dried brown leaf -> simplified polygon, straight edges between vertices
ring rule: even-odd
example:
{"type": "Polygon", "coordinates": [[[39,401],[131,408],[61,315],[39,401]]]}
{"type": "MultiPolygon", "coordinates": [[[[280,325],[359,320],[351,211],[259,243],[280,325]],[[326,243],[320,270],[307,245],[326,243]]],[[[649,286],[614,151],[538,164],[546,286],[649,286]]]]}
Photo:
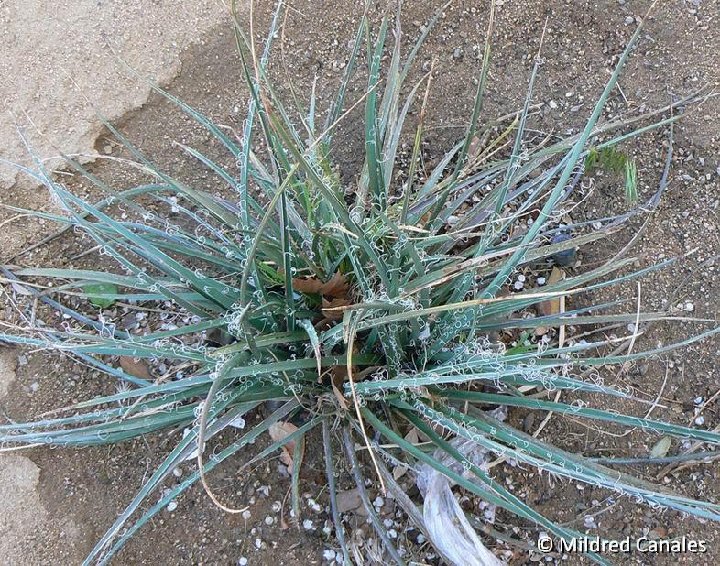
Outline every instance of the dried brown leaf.
{"type": "Polygon", "coordinates": [[[338,492],[336,496],[336,500],[338,512],[341,513],[355,512],[364,508],[359,489],[355,488],[338,492]]]}
{"type": "Polygon", "coordinates": [[[322,301],[322,315],[329,320],[341,320],[343,317],[343,310],[333,310],[339,307],[347,306],[351,304],[349,299],[342,297],[338,297],[330,300],[323,298],[322,301]]]}
{"type": "Polygon", "coordinates": [[[293,289],[298,292],[309,294],[319,294],[324,284],[320,280],[313,276],[309,278],[293,278],[292,281],[293,289]]]}
{"type": "MultiPolygon", "coordinates": [[[[289,422],[279,421],[270,426],[268,430],[269,435],[274,442],[278,442],[283,440],[290,435],[298,430],[298,427],[289,422]]],[[[292,456],[295,449],[296,441],[293,440],[282,446],[282,451],[280,455],[280,460],[288,467],[288,471],[292,474],[294,464],[292,456]]]]}
{"type": "Polygon", "coordinates": [[[302,293],[313,294],[319,294],[333,299],[346,297],[349,290],[349,286],[345,277],[340,272],[336,272],[331,279],[324,283],[315,276],[304,278],[293,278],[292,282],[294,290],[302,293]]]}
{"type": "Polygon", "coordinates": [[[141,359],[136,359],[130,356],[120,356],[119,363],[123,371],[128,374],[143,379],[150,380],[154,379],[150,373],[147,363],[141,359]]]}
{"type": "MultiPolygon", "coordinates": [[[[556,297],[551,299],[538,303],[537,308],[539,314],[543,316],[549,316],[559,314],[561,310],[561,297],[556,297]]],[[[548,284],[551,285],[560,281],[566,276],[563,270],[556,266],[554,266],[548,279],[548,284]]]]}
{"type": "Polygon", "coordinates": [[[332,298],[346,298],[349,290],[349,286],[344,275],[338,272],[333,275],[333,277],[322,286],[321,291],[322,295],[332,298]]]}

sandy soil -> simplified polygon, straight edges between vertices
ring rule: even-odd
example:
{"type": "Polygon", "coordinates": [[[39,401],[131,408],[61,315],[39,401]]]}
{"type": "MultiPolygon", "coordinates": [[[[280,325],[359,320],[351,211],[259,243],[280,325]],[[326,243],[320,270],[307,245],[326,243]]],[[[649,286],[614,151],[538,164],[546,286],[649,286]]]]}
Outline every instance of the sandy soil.
{"type": "MultiPolygon", "coordinates": [[[[0,76],[4,77],[0,84],[0,144],[2,158],[23,164],[32,163],[17,129],[23,130],[29,138],[34,152],[51,168],[61,163],[61,159],[49,159],[62,153],[82,156],[81,161],[90,160],[96,153],[94,143],[102,128],[100,116],[113,121],[146,103],[151,87],[132,74],[150,78],[162,84],[172,80],[180,72],[182,51],[228,18],[228,10],[220,0],[185,1],[181,2],[134,0],[120,4],[94,0],[63,1],[51,3],[37,1],[8,0],[0,3],[0,76]]],[[[27,189],[34,185],[12,168],[0,163],[0,186],[5,194],[5,201],[39,206],[44,200],[32,198],[36,193],[27,189]]],[[[20,248],[26,241],[20,236],[18,241],[7,239],[2,243],[5,250],[20,248]]]]}
{"type": "MultiPolygon", "coordinates": [[[[171,445],[173,438],[162,435],[119,446],[78,451],[37,450],[0,459],[0,554],[14,564],[77,563],[132,496],[151,467],[171,445]]],[[[645,14],[649,1],[501,1],[486,116],[490,118],[520,107],[545,18],[549,18],[543,64],[534,101],[542,104],[534,127],[560,133],[581,125],[640,14],[645,14]]],[[[698,316],[719,319],[717,258],[720,253],[720,99],[714,98],[692,109],[675,130],[676,147],[670,188],[639,242],[640,264],[689,253],[677,265],[642,284],[642,304],[648,309],[691,300],[698,316]]],[[[243,556],[253,564],[321,564],[323,549],[333,547],[321,537],[324,516],[312,516],[316,529],[298,532],[264,524],[276,500],[282,501],[289,485],[277,473],[277,462],[271,461],[241,479],[227,466],[213,480],[238,502],[256,498],[249,519],[222,516],[198,489],[186,494],[177,509],[145,528],[117,559],[117,563],[234,564],[243,556]]],[[[670,96],[686,94],[704,85],[720,90],[718,11],[717,2],[675,0],[662,3],[651,18],[607,113],[640,112],[666,104],[670,96]]],[[[210,5],[198,8],[163,40],[164,52],[142,68],[170,85],[171,91],[223,124],[240,128],[245,101],[231,35],[218,16],[209,16],[210,5]],[[202,43],[186,50],[183,46],[202,37],[202,43]]],[[[194,183],[205,183],[205,177],[180,157],[172,139],[213,151],[205,133],[144,87],[125,96],[124,89],[106,90],[120,72],[109,57],[88,59],[81,45],[61,59],[86,77],[82,92],[113,109],[104,112],[157,161],[194,183]]],[[[438,71],[431,99],[428,159],[432,159],[457,138],[469,115],[486,19],[486,5],[455,2],[429,40],[419,66],[436,57],[438,71]]],[[[284,36],[284,66],[279,56],[272,69],[280,81],[292,81],[302,94],[317,74],[322,103],[328,100],[340,78],[359,8],[318,2],[291,13],[284,36]]],[[[11,392],[0,404],[12,418],[22,418],[103,390],[96,377],[66,361],[4,350],[0,367],[0,385],[11,392]]],[[[641,372],[620,379],[645,391],[662,394],[668,408],[653,414],[687,424],[692,418],[692,399],[711,396],[720,389],[720,374],[715,368],[720,345],[716,339],[652,362],[641,372]]],[[[675,515],[621,504],[598,516],[594,533],[620,535],[665,528],[669,537],[686,534],[711,541],[707,555],[624,557],[628,563],[667,564],[715,564],[720,557],[720,535],[715,525],[683,520],[675,515]]],[[[69,113],[62,128],[54,105],[45,106],[40,95],[57,92],[56,83],[39,83],[33,98],[17,82],[7,90],[31,108],[33,119],[57,126],[60,140],[71,125],[79,133],[65,151],[86,151],[91,146],[120,155],[94,120],[69,113]]],[[[517,477],[529,500],[551,515],[582,529],[583,517],[608,495],[578,490],[573,483],[550,487],[529,478],[517,477]]],[[[602,430],[579,428],[554,418],[544,434],[578,450],[615,448],[643,455],[650,448],[642,437],[615,439],[602,430]]],[[[173,6],[160,1],[142,13],[138,9],[105,15],[122,20],[120,37],[136,37],[136,45],[169,18],[173,6]]],[[[717,464],[691,467],[667,476],[669,486],[695,496],[720,498],[717,464]]],[[[640,161],[642,191],[650,195],[661,171],[663,135],[657,134],[627,147],[640,161]]],[[[341,131],[346,144],[337,156],[348,184],[357,175],[358,115],[352,115],[341,131]]],[[[48,231],[48,226],[25,226],[15,221],[4,228],[3,260],[48,231]]],[[[405,2],[404,32],[411,41],[440,2],[422,1],[405,2]]],[[[69,237],[22,261],[31,263],[69,254],[74,245],[69,237]]],[[[637,346],[652,346],[691,331],[692,327],[657,328],[637,346]]],[[[16,186],[2,195],[1,202],[22,206],[43,204],[33,193],[16,186]]],[[[322,499],[321,468],[310,459],[305,477],[307,494],[322,499]]],[[[599,210],[616,205],[620,192],[598,190],[586,206],[599,210]]],[[[94,30],[89,44],[115,29],[106,19],[90,24],[80,17],[73,25],[94,30]]],[[[18,78],[26,53],[19,51],[5,73],[18,78]]],[[[720,425],[720,415],[709,406],[704,427],[720,425]]],[[[96,172],[113,178],[114,170],[100,163],[96,172]]],[[[269,13],[264,7],[259,16],[263,29],[269,13]]],[[[609,244],[621,248],[625,234],[609,244]]],[[[40,14],[24,16],[34,23],[40,14]]],[[[10,217],[0,210],[0,222],[10,217]]],[[[10,10],[0,3],[0,14],[10,10]]],[[[582,261],[592,261],[592,250],[582,261]]]]}

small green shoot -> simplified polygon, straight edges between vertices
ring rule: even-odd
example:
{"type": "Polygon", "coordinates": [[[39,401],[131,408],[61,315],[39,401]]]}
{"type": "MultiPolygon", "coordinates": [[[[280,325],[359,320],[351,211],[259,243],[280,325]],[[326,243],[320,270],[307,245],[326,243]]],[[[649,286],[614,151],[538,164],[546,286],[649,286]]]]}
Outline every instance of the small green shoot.
{"type": "Polygon", "coordinates": [[[99,283],[91,283],[83,285],[82,288],[91,304],[100,308],[109,308],[116,302],[114,297],[118,295],[118,289],[116,285],[109,283],[97,282],[99,283]]]}

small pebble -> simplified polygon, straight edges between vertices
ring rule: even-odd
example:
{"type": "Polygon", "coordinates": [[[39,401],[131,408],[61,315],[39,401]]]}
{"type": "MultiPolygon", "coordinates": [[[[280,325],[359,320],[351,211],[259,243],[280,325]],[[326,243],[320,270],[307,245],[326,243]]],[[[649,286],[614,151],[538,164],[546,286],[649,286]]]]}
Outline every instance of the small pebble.
{"type": "Polygon", "coordinates": [[[625,19],[625,23],[626,25],[630,25],[634,23],[635,22],[635,18],[632,16],[627,16],[625,19]]]}
{"type": "Polygon", "coordinates": [[[374,507],[379,508],[383,507],[384,503],[385,503],[384,498],[380,497],[382,496],[377,496],[374,501],[373,503],[374,507]]]}
{"type": "Polygon", "coordinates": [[[546,278],[544,277],[538,277],[536,280],[537,284],[540,286],[541,286],[545,285],[546,281],[546,278]]]}
{"type": "Polygon", "coordinates": [[[172,472],[174,476],[178,478],[182,476],[182,469],[178,467],[175,467],[172,472]]]}
{"type": "Polygon", "coordinates": [[[463,51],[462,49],[458,47],[459,48],[455,48],[453,52],[453,58],[457,60],[462,59],[463,55],[463,51]]]}
{"type": "Polygon", "coordinates": [[[237,564],[239,565],[237,566],[247,566],[248,562],[248,559],[245,557],[240,557],[237,564]]]}
{"type": "Polygon", "coordinates": [[[699,426],[701,426],[704,424],[705,420],[703,415],[700,415],[694,419],[694,423],[699,426]]]}
{"type": "Polygon", "coordinates": [[[251,518],[251,514],[249,510],[244,510],[241,515],[243,519],[247,520],[251,518]]]}
{"type": "Polygon", "coordinates": [[[176,510],[178,505],[176,501],[173,500],[168,503],[167,507],[166,507],[169,512],[172,512],[176,510]]]}
{"type": "Polygon", "coordinates": [[[514,289],[520,291],[518,290],[522,290],[524,286],[524,283],[520,281],[516,281],[513,285],[514,289]]]}
{"type": "Polygon", "coordinates": [[[240,429],[244,429],[246,425],[246,423],[245,419],[241,416],[238,416],[228,423],[228,425],[234,428],[240,429]]]}
{"type": "Polygon", "coordinates": [[[323,553],[323,558],[326,560],[331,562],[335,560],[336,556],[336,552],[334,550],[330,549],[326,549],[323,553]]]}
{"type": "Polygon", "coordinates": [[[313,523],[311,520],[307,519],[305,520],[304,520],[302,524],[304,529],[307,530],[313,530],[314,528],[313,523]]]}

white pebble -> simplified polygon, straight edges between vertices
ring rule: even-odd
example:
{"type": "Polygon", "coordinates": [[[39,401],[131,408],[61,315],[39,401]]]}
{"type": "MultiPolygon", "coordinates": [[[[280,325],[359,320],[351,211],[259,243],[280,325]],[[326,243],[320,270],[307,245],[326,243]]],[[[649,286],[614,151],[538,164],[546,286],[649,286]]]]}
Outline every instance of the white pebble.
{"type": "Polygon", "coordinates": [[[167,510],[170,512],[172,512],[176,509],[178,505],[176,501],[172,500],[174,501],[170,501],[167,506],[167,510]]]}
{"type": "Polygon", "coordinates": [[[174,476],[178,478],[182,476],[182,469],[178,467],[175,467],[172,472],[174,476]]]}
{"type": "Polygon", "coordinates": [[[520,274],[517,277],[517,281],[524,282],[526,281],[526,277],[524,275],[520,274]]]}
{"type": "Polygon", "coordinates": [[[541,286],[545,284],[546,282],[546,278],[544,277],[538,277],[537,280],[536,279],[538,285],[541,286]]]}
{"type": "Polygon", "coordinates": [[[518,280],[518,281],[515,282],[513,286],[515,290],[522,290],[524,286],[524,284],[523,282],[518,280]]]}
{"type": "Polygon", "coordinates": [[[396,539],[398,535],[397,531],[394,529],[390,529],[387,531],[387,535],[392,539],[396,539]]]}
{"type": "Polygon", "coordinates": [[[244,429],[246,425],[246,423],[245,419],[241,416],[238,416],[228,423],[228,425],[234,428],[240,429],[244,429]]]}
{"type": "Polygon", "coordinates": [[[247,566],[248,562],[247,558],[245,557],[240,557],[237,564],[239,565],[237,566],[247,566]]]}
{"type": "Polygon", "coordinates": [[[336,556],[336,552],[334,550],[330,549],[326,549],[323,553],[323,558],[326,560],[331,562],[335,560],[336,556]]]}
{"type": "Polygon", "coordinates": [[[247,520],[251,518],[251,512],[248,510],[244,510],[241,515],[243,519],[247,520]]]}
{"type": "Polygon", "coordinates": [[[303,521],[303,528],[306,530],[312,530],[314,529],[312,520],[307,519],[303,521]]]}
{"type": "Polygon", "coordinates": [[[274,518],[270,516],[267,516],[264,521],[266,525],[271,526],[274,522],[274,518]]]}
{"type": "Polygon", "coordinates": [[[373,504],[376,508],[382,508],[385,502],[384,500],[381,496],[377,496],[374,501],[373,504]]]}
{"type": "Polygon", "coordinates": [[[693,303],[688,301],[688,302],[685,303],[684,308],[685,311],[690,312],[694,311],[694,305],[693,303]]]}
{"type": "Polygon", "coordinates": [[[705,416],[701,415],[694,419],[694,423],[699,426],[703,425],[705,421],[704,417],[705,416]]]}

